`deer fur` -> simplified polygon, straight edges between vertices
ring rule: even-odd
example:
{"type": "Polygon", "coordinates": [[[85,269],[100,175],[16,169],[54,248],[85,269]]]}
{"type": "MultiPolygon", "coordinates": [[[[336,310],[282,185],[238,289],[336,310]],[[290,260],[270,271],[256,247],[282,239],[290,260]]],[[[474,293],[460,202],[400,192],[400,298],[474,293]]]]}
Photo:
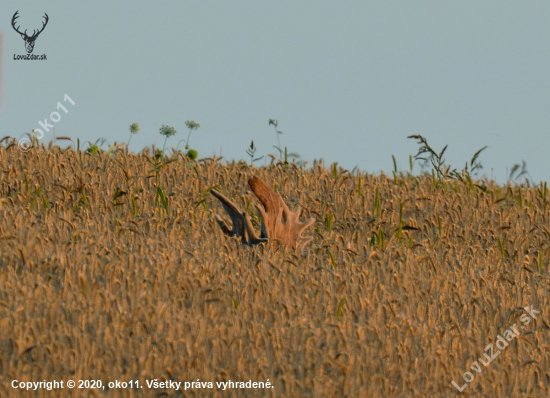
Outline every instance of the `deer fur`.
{"type": "Polygon", "coordinates": [[[315,219],[311,218],[303,222],[298,221],[301,210],[300,206],[296,207],[294,213],[290,210],[281,197],[270,188],[258,177],[253,177],[248,182],[250,187],[262,204],[256,206],[261,216],[260,235],[256,232],[251,222],[250,215],[244,212],[230,200],[214,189],[210,191],[220,202],[231,219],[232,228],[216,213],[215,218],[224,233],[230,236],[236,236],[241,238],[243,244],[251,246],[272,240],[301,251],[312,238],[301,236],[302,232],[314,223],[315,219]]]}

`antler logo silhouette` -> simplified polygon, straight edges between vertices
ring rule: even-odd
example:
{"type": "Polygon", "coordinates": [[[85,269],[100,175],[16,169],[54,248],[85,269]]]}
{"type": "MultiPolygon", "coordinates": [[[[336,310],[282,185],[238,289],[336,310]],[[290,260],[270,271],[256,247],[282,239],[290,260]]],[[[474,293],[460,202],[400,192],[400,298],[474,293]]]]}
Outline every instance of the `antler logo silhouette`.
{"type": "Polygon", "coordinates": [[[13,15],[12,22],[12,26],[17,33],[19,33],[25,42],[26,51],[30,54],[33,51],[35,42],[38,36],[44,29],[47,24],[49,19],[48,14],[44,13],[45,22],[44,22],[42,27],[39,31],[34,30],[32,35],[30,36],[27,35],[27,29],[24,33],[19,30],[20,25],[17,27],[15,26],[16,20],[19,16],[18,11],[13,15]]]}

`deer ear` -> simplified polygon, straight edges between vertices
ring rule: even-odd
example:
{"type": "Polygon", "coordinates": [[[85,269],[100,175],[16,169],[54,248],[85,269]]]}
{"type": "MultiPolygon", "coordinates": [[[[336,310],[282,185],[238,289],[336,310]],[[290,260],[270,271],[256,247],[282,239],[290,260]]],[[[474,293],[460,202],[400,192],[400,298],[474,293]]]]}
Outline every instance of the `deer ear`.
{"type": "Polygon", "coordinates": [[[25,40],[25,35],[23,34],[21,34],[22,39],[25,40]]]}

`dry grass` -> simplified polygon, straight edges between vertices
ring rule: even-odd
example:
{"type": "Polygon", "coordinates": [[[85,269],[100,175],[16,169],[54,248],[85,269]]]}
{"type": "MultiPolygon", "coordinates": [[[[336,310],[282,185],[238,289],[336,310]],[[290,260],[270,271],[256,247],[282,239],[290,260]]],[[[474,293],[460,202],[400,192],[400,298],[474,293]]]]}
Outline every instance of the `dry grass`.
{"type": "Polygon", "coordinates": [[[0,396],[95,396],[278,397],[459,396],[451,381],[463,384],[462,374],[470,370],[476,377],[462,393],[469,396],[548,396],[550,383],[548,269],[550,233],[549,198],[536,188],[502,187],[490,183],[486,193],[469,184],[454,180],[435,185],[431,177],[353,175],[317,164],[307,172],[293,166],[257,168],[241,163],[222,165],[214,160],[194,163],[181,156],[159,170],[157,179],[147,156],[99,153],[99,157],[55,147],[22,153],[15,146],[0,149],[0,396]],[[277,190],[291,207],[300,203],[304,210],[301,218],[315,217],[317,222],[309,231],[315,237],[302,254],[270,246],[244,247],[222,234],[212,216],[224,211],[207,190],[215,186],[230,198],[244,197],[243,208],[252,209],[256,201],[245,182],[255,174],[277,190]],[[178,391],[168,389],[70,390],[24,392],[10,388],[13,379],[21,381],[64,380],[134,380],[217,381],[272,381],[274,389],[220,391],[215,388],[178,391]],[[480,375],[469,369],[490,342],[514,324],[529,305],[542,312],[480,375]],[[167,195],[168,215],[159,200],[157,186],[167,195]]]}

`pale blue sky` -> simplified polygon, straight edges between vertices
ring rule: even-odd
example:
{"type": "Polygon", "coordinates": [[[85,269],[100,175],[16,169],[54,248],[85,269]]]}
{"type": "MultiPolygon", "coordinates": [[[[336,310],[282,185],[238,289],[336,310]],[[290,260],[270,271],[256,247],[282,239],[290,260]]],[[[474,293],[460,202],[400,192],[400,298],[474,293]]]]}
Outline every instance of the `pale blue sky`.
{"type": "MultiPolygon", "coordinates": [[[[503,182],[511,166],[525,159],[533,180],[550,180],[549,137],[550,127],[550,1],[341,1],[171,1],[155,2],[115,1],[107,2],[3,1],[0,7],[0,30],[3,35],[3,79],[0,115],[0,136],[17,136],[40,127],[37,121],[46,119],[67,93],[75,102],[56,125],[56,133],[89,142],[104,136],[110,143],[128,141],[130,123],[139,122],[142,131],[131,139],[131,150],[138,151],[154,142],[161,147],[164,138],[158,132],[162,123],[176,127],[178,134],[167,141],[170,147],[188,135],[184,122],[193,118],[203,126],[191,136],[191,144],[202,157],[222,154],[226,158],[248,159],[245,151],[253,139],[259,156],[274,153],[277,140],[269,119],[278,118],[282,144],[309,162],[322,157],[327,165],[336,161],[347,169],[357,167],[371,173],[392,172],[392,154],[396,156],[400,170],[408,170],[408,155],[416,153],[417,145],[406,136],[422,133],[437,150],[448,144],[447,161],[459,168],[481,147],[490,146],[481,157],[485,173],[503,182]],[[25,54],[24,41],[11,27],[12,15],[19,9],[19,24],[30,31],[40,28],[44,11],[50,16],[48,25],[37,39],[33,54],[47,54],[47,61],[14,61],[14,54],[25,54]]],[[[42,141],[48,143],[52,134],[46,134],[42,141]]]]}

